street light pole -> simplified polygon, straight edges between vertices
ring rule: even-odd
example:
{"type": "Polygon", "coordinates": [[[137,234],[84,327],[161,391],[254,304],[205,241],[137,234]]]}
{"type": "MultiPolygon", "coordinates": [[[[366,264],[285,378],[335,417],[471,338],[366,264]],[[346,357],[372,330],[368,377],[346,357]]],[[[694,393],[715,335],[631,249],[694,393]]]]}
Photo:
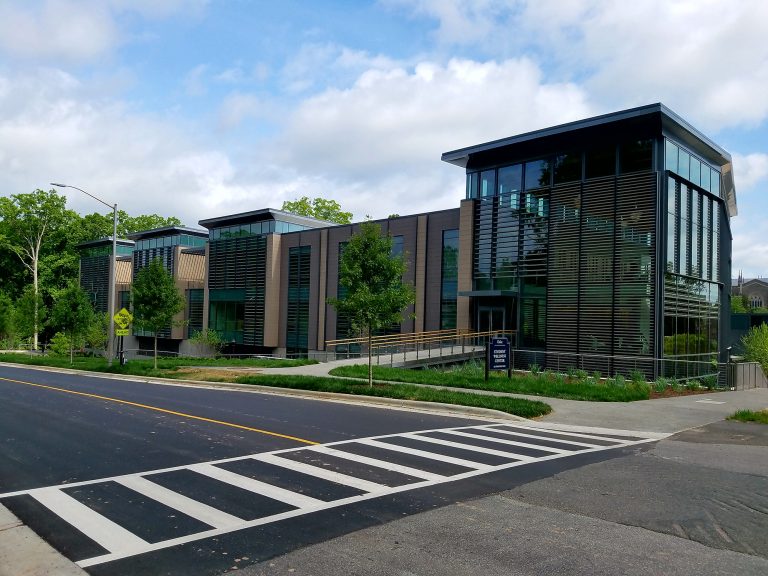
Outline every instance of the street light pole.
{"type": "Polygon", "coordinates": [[[111,367],[114,357],[115,323],[114,319],[115,309],[116,273],[116,255],[117,215],[117,203],[111,205],[103,200],[78,187],[59,183],[51,183],[51,186],[62,188],[69,188],[76,189],[113,210],[113,227],[111,268],[109,278],[108,311],[109,321],[109,327],[107,357],[108,365],[111,367]]]}

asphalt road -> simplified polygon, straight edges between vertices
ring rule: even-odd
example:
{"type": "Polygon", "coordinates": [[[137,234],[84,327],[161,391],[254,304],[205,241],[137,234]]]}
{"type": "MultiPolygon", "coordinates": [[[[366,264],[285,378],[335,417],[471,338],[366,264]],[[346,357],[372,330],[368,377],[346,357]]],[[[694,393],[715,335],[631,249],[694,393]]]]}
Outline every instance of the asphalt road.
{"type": "Polygon", "coordinates": [[[0,501],[66,556],[93,574],[215,574],[261,562],[316,543],[460,501],[498,492],[567,470],[619,456],[632,446],[648,446],[645,438],[534,430],[518,426],[396,410],[260,394],[153,384],[0,366],[0,501]]]}

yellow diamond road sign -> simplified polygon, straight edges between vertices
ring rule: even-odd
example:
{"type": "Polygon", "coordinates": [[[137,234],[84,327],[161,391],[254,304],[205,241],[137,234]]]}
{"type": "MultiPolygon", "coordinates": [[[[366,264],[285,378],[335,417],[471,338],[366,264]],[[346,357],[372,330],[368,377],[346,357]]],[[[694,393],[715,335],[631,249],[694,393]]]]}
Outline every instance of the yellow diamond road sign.
{"type": "Polygon", "coordinates": [[[114,315],[114,320],[116,325],[123,330],[126,330],[132,321],[133,317],[129,311],[124,308],[122,308],[119,312],[114,315]]]}

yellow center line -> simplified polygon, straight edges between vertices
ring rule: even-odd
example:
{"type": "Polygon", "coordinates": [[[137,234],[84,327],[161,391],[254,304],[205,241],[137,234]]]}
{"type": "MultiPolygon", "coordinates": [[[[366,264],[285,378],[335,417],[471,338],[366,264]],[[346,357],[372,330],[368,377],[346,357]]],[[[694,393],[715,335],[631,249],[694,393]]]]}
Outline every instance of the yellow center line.
{"type": "Polygon", "coordinates": [[[308,440],[292,436],[270,431],[203,417],[153,406],[129,401],[95,394],[75,391],[63,388],[7,378],[0,377],[0,380],[76,395],[86,397],[118,403],[159,412],[221,425],[277,437],[288,439],[307,444],[314,445],[319,443],[308,440]]]}

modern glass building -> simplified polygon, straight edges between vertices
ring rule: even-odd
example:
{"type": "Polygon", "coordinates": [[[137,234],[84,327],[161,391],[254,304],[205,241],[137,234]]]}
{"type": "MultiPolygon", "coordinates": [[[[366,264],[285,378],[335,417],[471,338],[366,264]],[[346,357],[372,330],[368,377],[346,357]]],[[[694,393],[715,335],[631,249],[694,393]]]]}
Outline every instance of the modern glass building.
{"type": "MultiPolygon", "coordinates": [[[[417,299],[399,326],[391,326],[386,332],[417,332],[456,328],[471,331],[515,331],[517,348],[532,351],[561,368],[580,355],[579,365],[606,374],[639,369],[651,373],[688,371],[686,360],[724,359],[728,330],[731,240],[730,219],[737,211],[730,154],[660,103],[557,126],[444,153],[441,159],[466,170],[466,193],[458,208],[380,220],[383,233],[392,236],[394,254],[403,254],[409,266],[403,281],[414,285],[417,299]]],[[[134,271],[158,256],[181,282],[178,258],[195,258],[194,282],[186,284],[188,332],[170,336],[183,339],[202,326],[217,330],[232,352],[311,355],[329,350],[328,342],[351,336],[348,318],[338,315],[326,300],[344,295],[338,280],[339,259],[356,226],[333,224],[268,208],[199,221],[209,232],[177,227],[135,234],[134,271]]]]}
{"type": "MultiPolygon", "coordinates": [[[[462,237],[466,247],[461,257],[470,271],[459,284],[459,306],[465,308],[468,324],[483,329],[517,329],[520,347],[555,352],[593,355],[585,366],[607,373],[638,365],[636,358],[705,359],[724,356],[721,344],[727,331],[731,242],[729,219],[737,213],[730,155],[662,104],[653,104],[445,153],[442,160],[466,169],[466,199],[462,205],[462,237]],[[612,360],[598,356],[629,357],[612,360]]],[[[638,366],[648,372],[653,363],[638,366]]]]}

